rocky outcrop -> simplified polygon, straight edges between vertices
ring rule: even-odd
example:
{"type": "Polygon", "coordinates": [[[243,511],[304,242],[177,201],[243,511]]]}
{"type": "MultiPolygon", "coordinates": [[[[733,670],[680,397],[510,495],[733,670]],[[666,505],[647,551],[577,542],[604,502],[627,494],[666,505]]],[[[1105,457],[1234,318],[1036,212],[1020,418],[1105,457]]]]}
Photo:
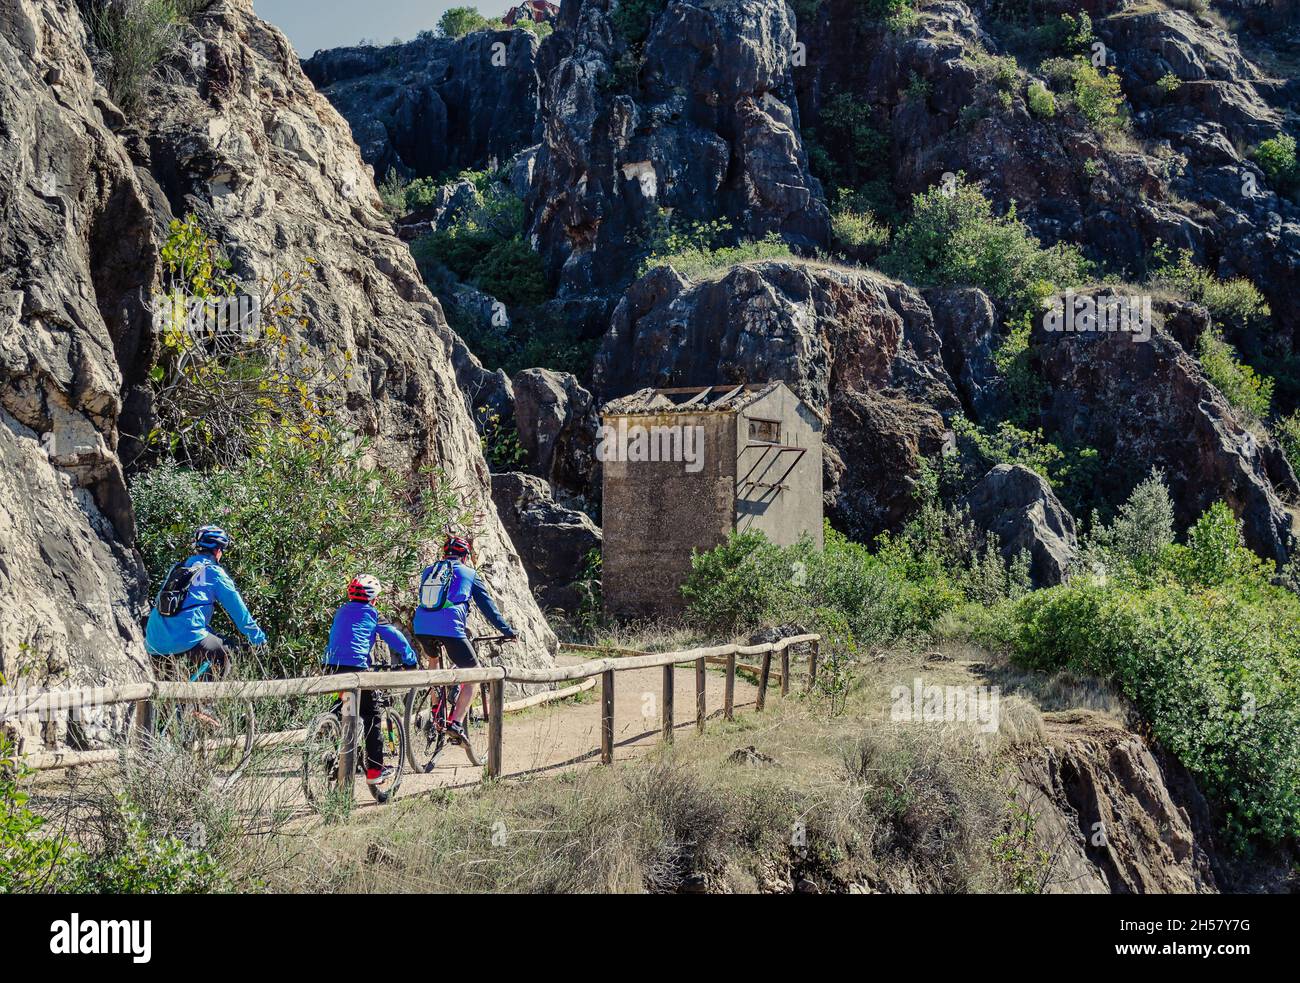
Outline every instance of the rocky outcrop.
{"type": "Polygon", "coordinates": [[[602,399],[625,394],[641,387],[699,386],[781,380],[830,421],[824,433],[827,509],[841,527],[865,539],[900,522],[912,508],[912,488],[922,460],[941,453],[946,431],[944,416],[960,408],[944,363],[930,310],[917,291],[868,271],[795,262],[766,262],[734,267],[713,279],[693,284],[667,267],[653,270],[630,287],[621,300],[596,361],[593,382],[602,399]]]}
{"type": "Polygon", "coordinates": [[[1018,800],[1035,818],[1034,838],[1044,860],[1041,878],[1048,893],[1217,893],[1220,888],[1216,875],[1209,809],[1185,770],[1175,761],[1148,747],[1141,737],[1089,711],[1070,711],[1045,715],[1046,744],[1021,764],[1018,800]]]}
{"type": "Polygon", "coordinates": [[[298,339],[329,360],[349,354],[355,370],[339,383],[349,423],[372,440],[376,462],[419,483],[425,466],[441,469],[479,513],[479,543],[486,579],[525,643],[506,656],[527,665],[549,665],[556,643],[532,596],[522,563],[496,515],[476,430],[452,367],[458,344],[403,244],[388,231],[373,183],[341,116],[312,88],[284,36],[255,17],[249,0],[217,0],[186,29],[185,51],[149,85],[129,124],[94,82],[84,28],[74,0],[14,0],[0,18],[0,157],[5,163],[0,191],[6,234],[0,242],[0,305],[8,329],[0,343],[0,448],[5,484],[0,516],[0,583],[13,600],[0,615],[0,659],[7,675],[23,664],[42,682],[92,684],[133,678],[149,670],[141,642],[143,571],[131,547],[135,530],[117,451],[125,435],[144,433],[149,424],[147,376],[157,344],[144,306],[158,278],[158,242],[169,218],[190,212],[223,240],[240,279],[253,282],[316,260],[314,279],[303,295],[310,316],[298,339]]]}
{"type": "Polygon", "coordinates": [[[463,169],[484,169],[491,162],[501,165],[538,140],[536,57],[539,40],[530,31],[478,31],[457,39],[423,36],[407,43],[381,47],[354,47],[320,51],[302,64],[308,76],[347,120],[364,159],[381,179],[392,169],[404,176],[436,176],[463,169]]]}
{"type": "Polygon", "coordinates": [[[1146,343],[1122,332],[1049,333],[1039,325],[1032,334],[1036,365],[1047,386],[1040,405],[1043,428],[1058,434],[1066,445],[1094,447],[1111,474],[1128,474],[1135,480],[1153,467],[1165,471],[1179,526],[1189,525],[1216,500],[1226,500],[1242,520],[1246,541],[1259,555],[1284,563],[1292,550],[1292,514],[1285,502],[1300,501],[1300,487],[1285,457],[1267,435],[1257,433],[1239,422],[1223,396],[1206,380],[1194,358],[1159,328],[1146,343]]]}
{"type": "Polygon", "coordinates": [[[967,416],[977,422],[998,420],[1007,417],[1010,407],[1005,378],[995,363],[995,352],[1003,340],[998,314],[987,295],[977,288],[936,288],[923,291],[923,295],[934,316],[935,329],[941,340],[944,365],[955,385],[967,416]]]}
{"type": "Polygon", "coordinates": [[[533,475],[514,472],[492,475],[493,494],[497,509],[521,555],[540,604],[546,608],[575,616],[582,607],[583,595],[578,582],[587,571],[589,554],[602,548],[601,529],[583,512],[557,505],[545,481],[533,475]]]}
{"type": "Polygon", "coordinates": [[[557,494],[576,497],[589,503],[599,499],[599,467],[595,459],[595,445],[599,419],[594,398],[571,374],[542,369],[528,369],[516,374],[512,381],[514,393],[514,418],[521,444],[529,462],[529,471],[545,480],[557,494]]]}
{"type": "Polygon", "coordinates": [[[827,242],[828,216],[819,185],[808,176],[790,68],[795,38],[793,16],[783,0],[734,0],[725,4],[671,0],[654,19],[644,42],[621,35],[612,0],[574,0],[563,5],[555,33],[544,41],[538,59],[543,130],[528,201],[533,241],[562,292],[580,295],[626,283],[652,224],[662,209],[678,220],[728,220],[741,235],[757,237],[773,231],[806,248],[827,242]]]}
{"type": "Polygon", "coordinates": [[[1009,563],[1023,550],[1029,556],[1031,581],[1035,588],[1055,586],[1063,582],[1076,553],[1077,542],[1074,518],[1061,504],[1045,479],[1024,465],[998,465],[988,472],[961,501],[978,528],[998,536],[1001,553],[1009,563]]]}
{"type": "MultiPolygon", "coordinates": [[[[135,529],[119,454],[121,432],[138,433],[134,396],[153,360],[153,338],[139,288],[154,281],[158,261],[147,203],[129,157],[108,127],[118,117],[97,86],[85,49],[85,32],[73,2],[12,0],[0,12],[0,235],[0,593],[0,671],[10,685],[91,685],[140,679],[148,670],[139,620],[145,587],[142,565],[132,548],[135,529]]],[[[86,718],[85,736],[96,737],[105,720],[86,718]]]]}

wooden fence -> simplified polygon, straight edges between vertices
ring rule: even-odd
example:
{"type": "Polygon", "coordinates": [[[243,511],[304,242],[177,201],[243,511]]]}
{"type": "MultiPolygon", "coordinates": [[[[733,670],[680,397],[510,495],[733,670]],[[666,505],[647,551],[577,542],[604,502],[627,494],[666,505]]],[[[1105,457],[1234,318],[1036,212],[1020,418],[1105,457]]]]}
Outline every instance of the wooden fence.
{"type": "MultiPolygon", "coordinates": [[[[697,730],[703,731],[706,718],[705,677],[707,664],[725,666],[723,718],[734,719],[737,668],[757,674],[756,710],[763,711],[773,675],[779,677],[782,696],[790,689],[790,648],[808,645],[808,686],[815,684],[821,636],[809,634],[758,645],[728,645],[664,653],[572,646],[583,651],[617,652],[621,655],[568,666],[540,669],[488,667],[457,669],[345,673],[335,675],[271,680],[197,683],[160,681],[119,686],[45,692],[34,696],[0,696],[0,722],[7,717],[55,712],[73,707],[134,704],[134,730],[139,734],[153,733],[154,701],[201,702],[224,699],[254,699],[343,693],[344,732],[354,734],[355,714],[362,690],[397,691],[462,683],[484,684],[488,690],[488,753],[485,773],[491,778],[502,775],[504,683],[547,684],[582,682],[599,677],[601,681],[601,763],[612,763],[614,755],[614,695],[616,674],[624,671],[661,667],[663,671],[662,716],[663,740],[672,741],[674,724],[674,668],[691,664],[695,669],[697,730]],[[736,661],[740,657],[757,657],[760,661],[751,665],[736,661]],[[779,657],[779,669],[774,670],[773,659],[779,657]]],[[[116,761],[117,750],[48,752],[29,755],[23,761],[38,771],[116,761]]],[[[350,777],[354,767],[355,742],[347,739],[340,774],[350,777]]],[[[533,705],[541,700],[526,698],[515,705],[533,705]]],[[[265,735],[264,741],[281,735],[265,735]]]]}

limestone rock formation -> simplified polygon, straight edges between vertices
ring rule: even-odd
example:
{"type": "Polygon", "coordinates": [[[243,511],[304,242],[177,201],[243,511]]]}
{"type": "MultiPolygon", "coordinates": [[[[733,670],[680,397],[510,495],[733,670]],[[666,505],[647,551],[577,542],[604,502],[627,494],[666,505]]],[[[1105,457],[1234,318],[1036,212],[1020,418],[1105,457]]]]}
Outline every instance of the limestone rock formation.
{"type": "Polygon", "coordinates": [[[364,158],[382,180],[392,169],[405,176],[435,176],[464,169],[484,169],[492,160],[501,165],[538,140],[536,57],[538,44],[535,34],[522,30],[475,32],[457,39],[422,36],[410,42],[383,47],[353,47],[320,51],[302,64],[309,78],[347,119],[364,158]]]}
{"type": "Polygon", "coordinates": [[[492,475],[493,494],[497,509],[518,550],[531,579],[539,602],[546,608],[561,611],[570,616],[577,615],[584,598],[577,584],[585,572],[590,554],[601,549],[601,531],[586,513],[556,503],[546,482],[534,475],[513,472],[492,475]]]}
{"type": "Polygon", "coordinates": [[[1040,327],[1032,334],[1040,371],[1047,385],[1041,409],[1043,424],[1074,445],[1095,448],[1111,474],[1129,474],[1134,482],[1152,467],[1164,470],[1180,527],[1189,525],[1216,500],[1225,499],[1242,520],[1246,541],[1259,555],[1285,563],[1292,549],[1292,513],[1285,501],[1300,500],[1300,484],[1273,440],[1243,425],[1220,393],[1206,379],[1193,357],[1160,329],[1145,343],[1125,333],[1050,333],[1040,327]]]}
{"type": "Polygon", "coordinates": [[[528,369],[516,374],[512,381],[514,396],[514,418],[522,446],[530,462],[529,471],[541,477],[561,496],[572,496],[590,502],[599,498],[599,465],[595,458],[595,442],[599,419],[594,398],[571,374],[542,369],[528,369]]]}
{"type": "Polygon", "coordinates": [[[94,81],[86,32],[74,0],[11,0],[0,18],[1,206],[6,234],[0,242],[0,305],[7,329],[0,340],[0,456],[6,477],[0,517],[0,583],[15,600],[0,616],[0,660],[7,675],[25,666],[41,681],[91,684],[135,678],[149,671],[139,624],[147,601],[118,450],[127,435],[144,433],[150,414],[146,377],[157,353],[146,301],[157,282],[159,237],[171,217],[192,212],[223,239],[239,278],[251,281],[316,259],[317,277],[305,295],[311,317],[301,339],[329,359],[350,351],[356,370],[340,392],[354,427],[373,439],[377,461],[417,480],[422,466],[439,467],[479,508],[484,572],[507,616],[526,641],[507,656],[529,665],[549,664],[556,644],[533,599],[521,561],[497,517],[475,427],[452,368],[458,344],[404,245],[388,231],[371,177],[341,116],[313,89],[283,34],[256,18],[249,0],[217,0],[186,28],[186,49],[147,88],[129,122],[94,81]]]}
{"type": "Polygon", "coordinates": [[[1059,501],[1046,480],[1024,465],[997,465],[962,500],[978,528],[998,535],[1002,556],[1009,562],[1023,549],[1029,555],[1031,580],[1035,588],[1054,586],[1064,581],[1075,555],[1077,544],[1074,519],[1059,501]]]}
{"type": "Polygon", "coordinates": [[[1047,744],[1021,765],[1022,786],[1018,797],[1036,818],[1035,839],[1046,857],[1045,890],[1050,893],[1217,893],[1221,886],[1216,876],[1209,810],[1186,771],[1176,762],[1149,747],[1139,736],[1089,711],[1073,711],[1045,716],[1047,744]]]}
{"type": "Polygon", "coordinates": [[[794,19],[784,0],[737,0],[723,4],[670,0],[642,42],[622,34],[613,0],[574,0],[563,5],[555,33],[543,42],[537,61],[543,133],[528,201],[533,241],[563,292],[581,295],[626,283],[641,245],[661,208],[678,220],[727,219],[740,234],[757,237],[774,231],[805,247],[826,243],[829,218],[819,185],[808,175],[790,67],[795,40],[794,19]]]}
{"type": "MultiPolygon", "coordinates": [[[[138,287],[152,282],[158,267],[147,202],[127,154],[107,126],[116,114],[96,85],[79,16],[73,3],[12,0],[0,12],[0,235],[0,590],[7,599],[0,612],[0,670],[11,685],[85,685],[140,679],[148,670],[139,620],[145,587],[143,566],[132,548],[135,529],[118,452],[121,432],[139,432],[129,405],[153,358],[153,339],[138,287]]],[[[90,737],[104,722],[98,718],[85,721],[90,737]]]]}

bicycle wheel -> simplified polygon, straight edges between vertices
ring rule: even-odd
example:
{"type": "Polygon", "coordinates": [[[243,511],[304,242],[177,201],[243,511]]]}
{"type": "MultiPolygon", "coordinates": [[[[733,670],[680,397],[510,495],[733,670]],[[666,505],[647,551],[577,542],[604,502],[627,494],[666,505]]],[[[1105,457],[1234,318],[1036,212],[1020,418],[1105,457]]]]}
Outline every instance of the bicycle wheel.
{"type": "Polygon", "coordinates": [[[412,729],[407,733],[414,769],[427,774],[432,772],[447,744],[444,728],[450,709],[454,704],[458,687],[436,687],[425,691],[423,704],[427,709],[416,713],[413,717],[412,729]]]}
{"type": "Polygon", "coordinates": [[[252,758],[255,740],[255,714],[251,703],[224,703],[209,705],[177,702],[160,706],[156,727],[156,740],[160,746],[167,746],[195,757],[209,770],[213,779],[226,789],[242,776],[252,758]]]}
{"type": "Polygon", "coordinates": [[[422,751],[420,738],[423,728],[431,718],[429,699],[431,690],[427,689],[408,690],[404,698],[404,727],[407,739],[407,761],[413,771],[423,771],[425,762],[421,758],[422,751]]]}
{"type": "Polygon", "coordinates": [[[338,780],[338,764],[343,748],[342,726],[338,717],[331,713],[317,715],[308,728],[304,742],[303,761],[303,791],[308,802],[318,809],[322,807],[332,798],[340,794],[350,800],[353,793],[353,781],[348,781],[345,788],[340,790],[338,780]]]}
{"type": "MultiPolygon", "coordinates": [[[[385,763],[391,762],[392,773],[388,781],[381,784],[366,784],[377,803],[385,803],[395,794],[400,786],[405,768],[407,752],[407,738],[402,715],[397,708],[389,706],[381,710],[378,725],[382,734],[385,763]]],[[[358,753],[364,757],[364,739],[358,753]]]]}

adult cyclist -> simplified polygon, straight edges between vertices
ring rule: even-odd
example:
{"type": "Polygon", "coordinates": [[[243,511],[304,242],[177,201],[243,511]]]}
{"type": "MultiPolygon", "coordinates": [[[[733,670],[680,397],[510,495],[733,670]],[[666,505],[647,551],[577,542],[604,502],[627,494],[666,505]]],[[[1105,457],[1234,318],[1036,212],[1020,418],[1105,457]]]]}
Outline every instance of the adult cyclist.
{"type": "Polygon", "coordinates": [[[231,544],[231,537],[218,526],[206,525],[196,530],[191,554],[172,568],[157,596],[146,625],[146,649],[153,657],[172,661],[172,675],[187,665],[199,666],[206,660],[213,668],[213,678],[222,678],[232,658],[233,641],[209,631],[216,605],[220,605],[240,632],[256,647],[266,645],[266,637],[250,613],[233,581],[221,564],[222,557],[231,544]]]}
{"type": "MultiPolygon", "coordinates": [[[[415,641],[427,658],[435,658],[440,644],[458,668],[474,668],[479,664],[466,630],[470,601],[474,603],[492,625],[510,639],[517,637],[496,606],[478,574],[472,540],[452,535],[444,544],[443,558],[425,569],[422,574],[419,603],[414,616],[415,641]]],[[[465,741],[463,721],[474,698],[476,686],[470,683],[461,685],[460,692],[447,724],[448,735],[454,741],[465,741]]]]}

